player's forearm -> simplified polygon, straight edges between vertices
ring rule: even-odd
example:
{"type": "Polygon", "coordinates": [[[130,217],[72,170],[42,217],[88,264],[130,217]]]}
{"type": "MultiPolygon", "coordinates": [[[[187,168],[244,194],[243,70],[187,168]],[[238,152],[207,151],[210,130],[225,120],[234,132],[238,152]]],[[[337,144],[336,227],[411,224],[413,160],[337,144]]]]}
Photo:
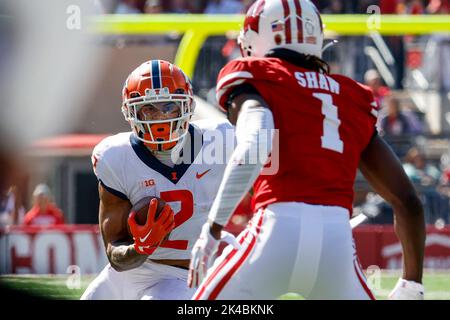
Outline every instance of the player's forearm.
{"type": "Polygon", "coordinates": [[[251,188],[261,171],[267,160],[272,148],[272,137],[268,137],[267,133],[272,133],[274,126],[272,114],[269,109],[258,104],[258,101],[251,100],[244,103],[238,121],[236,129],[236,134],[238,143],[225,170],[224,176],[216,198],[212,206],[209,216],[210,221],[222,226],[226,224],[231,215],[243,197],[251,188]]]}
{"type": "Polygon", "coordinates": [[[395,214],[394,219],[394,223],[395,231],[401,243],[403,251],[403,278],[406,280],[411,280],[417,282],[422,283],[423,262],[425,241],[425,225],[422,205],[416,195],[401,203],[393,205],[395,214]]]}
{"type": "Polygon", "coordinates": [[[133,269],[138,267],[144,263],[148,256],[137,253],[134,248],[133,244],[125,243],[117,243],[108,245],[107,254],[112,267],[119,272],[133,269]]]}
{"type": "Polygon", "coordinates": [[[248,152],[249,147],[245,146],[239,146],[231,158],[230,163],[227,167],[220,187],[217,195],[210,212],[209,219],[217,224],[224,226],[239,203],[245,194],[250,189],[260,172],[262,165],[245,163],[241,165],[237,164],[243,159],[248,152]]]}
{"type": "Polygon", "coordinates": [[[422,204],[419,199],[411,182],[405,172],[400,161],[392,150],[382,138],[375,134],[371,141],[361,155],[360,169],[375,191],[383,197],[393,207],[395,216],[395,230],[403,248],[404,262],[404,279],[421,282],[422,275],[425,234],[425,228],[422,204]]]}

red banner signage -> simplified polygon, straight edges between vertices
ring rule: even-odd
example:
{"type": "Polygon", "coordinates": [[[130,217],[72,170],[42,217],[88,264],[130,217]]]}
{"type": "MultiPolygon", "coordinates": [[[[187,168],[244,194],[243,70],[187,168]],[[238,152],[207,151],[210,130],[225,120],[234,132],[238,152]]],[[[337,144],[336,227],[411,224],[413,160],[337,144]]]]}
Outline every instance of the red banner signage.
{"type": "MultiPolygon", "coordinates": [[[[94,274],[100,272],[108,262],[106,257],[103,243],[97,225],[67,225],[51,228],[29,227],[16,227],[0,231],[0,274],[68,274],[75,267],[83,274],[94,274]]],[[[400,269],[402,265],[402,249],[392,226],[382,226],[364,225],[356,228],[353,232],[359,257],[364,269],[371,265],[376,265],[383,269],[400,269]]],[[[428,226],[424,266],[433,269],[450,269],[450,227],[439,229],[428,226]]]]}
{"type": "MultiPolygon", "coordinates": [[[[400,243],[395,234],[393,226],[380,226],[364,225],[356,228],[353,232],[354,237],[358,254],[362,265],[366,268],[371,265],[376,265],[383,269],[402,269],[402,248],[400,243]]],[[[432,269],[450,269],[450,227],[448,226],[440,229],[432,227],[427,227],[424,267],[432,269]]]]}
{"type": "Polygon", "coordinates": [[[71,266],[77,266],[82,274],[98,273],[107,263],[107,258],[105,254],[104,246],[97,226],[83,225],[67,225],[63,226],[48,228],[34,227],[14,227],[8,230],[3,230],[0,234],[0,274],[63,274],[70,273],[71,266]]]}

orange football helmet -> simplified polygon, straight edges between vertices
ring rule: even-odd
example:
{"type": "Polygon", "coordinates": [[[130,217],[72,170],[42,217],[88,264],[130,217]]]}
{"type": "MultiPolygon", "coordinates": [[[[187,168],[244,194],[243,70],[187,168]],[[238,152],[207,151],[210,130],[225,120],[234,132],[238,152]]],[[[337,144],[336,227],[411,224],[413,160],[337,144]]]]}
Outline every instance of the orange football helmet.
{"type": "Polygon", "coordinates": [[[171,149],[181,141],[188,132],[189,125],[195,106],[194,96],[190,80],[181,69],[175,65],[163,60],[150,60],[137,67],[127,78],[124,85],[122,95],[122,113],[136,136],[140,140],[153,151],[166,151],[171,149]]]}

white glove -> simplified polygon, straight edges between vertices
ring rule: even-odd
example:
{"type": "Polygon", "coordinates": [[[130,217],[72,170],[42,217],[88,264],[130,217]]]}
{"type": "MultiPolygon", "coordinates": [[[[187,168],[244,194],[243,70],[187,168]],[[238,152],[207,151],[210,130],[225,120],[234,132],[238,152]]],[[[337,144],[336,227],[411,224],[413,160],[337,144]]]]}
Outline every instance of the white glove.
{"type": "Polygon", "coordinates": [[[391,292],[388,297],[391,300],[424,300],[424,287],[422,284],[412,281],[405,280],[400,278],[394,288],[391,292]]]}
{"type": "Polygon", "coordinates": [[[220,240],[216,240],[210,233],[210,227],[209,223],[205,223],[202,228],[199,238],[194,245],[191,253],[191,257],[188,280],[188,285],[190,288],[194,287],[198,287],[206,275],[207,271],[212,264],[218,249],[220,242],[223,241],[229,244],[233,245],[233,247],[239,250],[240,246],[235,237],[231,234],[225,231],[221,231],[221,236],[220,240]]]}

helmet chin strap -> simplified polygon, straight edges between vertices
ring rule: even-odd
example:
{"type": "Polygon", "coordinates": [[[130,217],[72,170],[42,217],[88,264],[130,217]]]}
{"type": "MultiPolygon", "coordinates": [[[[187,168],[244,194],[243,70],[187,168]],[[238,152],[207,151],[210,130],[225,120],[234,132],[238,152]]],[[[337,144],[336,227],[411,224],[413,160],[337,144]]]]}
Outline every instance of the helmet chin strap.
{"type": "Polygon", "coordinates": [[[340,41],[336,40],[332,40],[326,44],[322,49],[322,53],[326,50],[334,45],[335,45],[340,41]]]}

